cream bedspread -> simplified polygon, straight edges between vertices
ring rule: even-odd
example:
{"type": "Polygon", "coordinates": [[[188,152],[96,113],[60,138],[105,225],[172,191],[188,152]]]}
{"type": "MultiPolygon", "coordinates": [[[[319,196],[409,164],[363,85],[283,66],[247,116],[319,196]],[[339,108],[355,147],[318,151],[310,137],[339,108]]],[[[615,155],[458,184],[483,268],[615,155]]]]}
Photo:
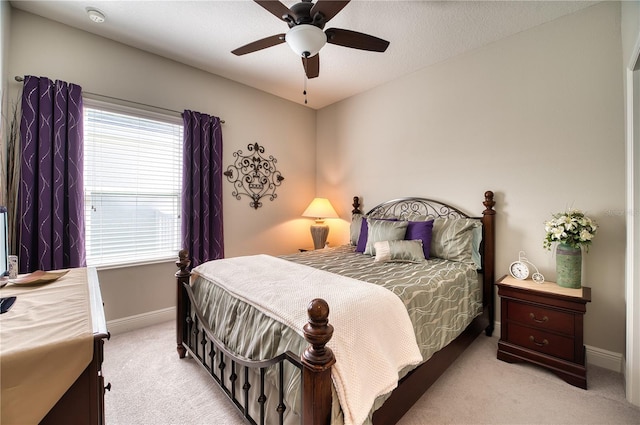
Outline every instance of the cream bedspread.
{"type": "Polygon", "coordinates": [[[333,339],[327,344],[333,351],[337,360],[332,370],[332,377],[344,414],[345,424],[360,424],[365,422],[376,398],[391,391],[397,386],[398,374],[404,367],[420,363],[422,358],[409,317],[402,301],[390,291],[382,287],[266,255],[256,255],[208,262],[195,268],[193,272],[217,284],[270,317],[290,327],[302,336],[302,328],[307,321],[306,308],[312,298],[324,298],[332,309],[328,320],[334,327],[333,339]],[[352,341],[359,341],[355,347],[352,341]]]}

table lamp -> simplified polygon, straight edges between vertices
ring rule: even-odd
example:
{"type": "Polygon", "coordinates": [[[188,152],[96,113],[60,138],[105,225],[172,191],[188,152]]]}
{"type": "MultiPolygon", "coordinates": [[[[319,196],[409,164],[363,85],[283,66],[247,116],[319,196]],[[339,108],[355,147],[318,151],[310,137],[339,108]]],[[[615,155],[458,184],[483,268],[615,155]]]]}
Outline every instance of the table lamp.
{"type": "Polygon", "coordinates": [[[314,242],[314,249],[320,249],[325,246],[329,231],[328,225],[324,224],[324,218],[338,218],[338,215],[327,198],[315,198],[301,215],[304,217],[308,217],[315,218],[315,223],[310,227],[312,238],[314,242]]]}

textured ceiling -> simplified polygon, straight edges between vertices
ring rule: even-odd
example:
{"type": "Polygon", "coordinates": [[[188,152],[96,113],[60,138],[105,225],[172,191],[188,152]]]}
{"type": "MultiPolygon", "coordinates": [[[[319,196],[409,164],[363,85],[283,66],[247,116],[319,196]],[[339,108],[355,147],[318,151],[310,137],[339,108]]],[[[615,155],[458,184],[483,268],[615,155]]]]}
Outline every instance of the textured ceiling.
{"type": "MultiPolygon", "coordinates": [[[[231,50],[258,39],[285,32],[288,26],[251,0],[217,1],[126,1],[85,0],[71,1],[14,1],[11,6],[175,60],[296,102],[303,103],[304,72],[299,59],[285,43],[243,56],[231,55],[231,50]],[[86,11],[89,7],[99,9],[106,17],[106,22],[98,25],[89,20],[86,11]]],[[[597,3],[582,1],[452,1],[352,0],[325,28],[343,28],[366,33],[391,41],[386,53],[367,52],[328,44],[320,51],[320,76],[308,81],[308,106],[317,109],[428,66],[597,3]]],[[[282,1],[289,8],[296,1],[282,1]]]]}

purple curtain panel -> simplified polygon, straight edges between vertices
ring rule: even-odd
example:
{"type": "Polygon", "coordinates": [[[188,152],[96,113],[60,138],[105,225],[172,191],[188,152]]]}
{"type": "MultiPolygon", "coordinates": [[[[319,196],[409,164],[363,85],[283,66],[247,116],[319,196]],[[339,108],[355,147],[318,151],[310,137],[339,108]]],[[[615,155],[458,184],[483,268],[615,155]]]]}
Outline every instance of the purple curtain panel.
{"type": "Polygon", "coordinates": [[[209,260],[224,258],[223,220],[222,215],[222,135],[220,118],[211,116],[197,112],[185,110],[183,114],[184,128],[183,159],[182,214],[182,248],[189,250],[192,268],[209,260]]]}
{"type": "Polygon", "coordinates": [[[19,267],[21,274],[38,270],[51,270],[86,266],[83,182],[83,113],[82,90],[80,86],[57,80],[53,82],[43,77],[25,76],[22,99],[22,115],[20,127],[21,155],[21,171],[19,193],[20,232],[19,267]]]}

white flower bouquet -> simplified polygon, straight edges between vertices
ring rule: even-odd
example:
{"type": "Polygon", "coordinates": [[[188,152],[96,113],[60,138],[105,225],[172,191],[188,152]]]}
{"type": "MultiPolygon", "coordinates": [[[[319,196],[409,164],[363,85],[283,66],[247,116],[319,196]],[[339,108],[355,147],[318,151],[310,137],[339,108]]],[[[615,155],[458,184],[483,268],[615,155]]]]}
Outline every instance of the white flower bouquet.
{"type": "Polygon", "coordinates": [[[581,210],[570,210],[565,212],[554,214],[552,219],[545,222],[545,227],[546,235],[543,244],[544,248],[550,250],[553,243],[556,242],[568,245],[574,248],[584,247],[587,251],[596,233],[598,226],[595,221],[588,217],[581,210]]]}

